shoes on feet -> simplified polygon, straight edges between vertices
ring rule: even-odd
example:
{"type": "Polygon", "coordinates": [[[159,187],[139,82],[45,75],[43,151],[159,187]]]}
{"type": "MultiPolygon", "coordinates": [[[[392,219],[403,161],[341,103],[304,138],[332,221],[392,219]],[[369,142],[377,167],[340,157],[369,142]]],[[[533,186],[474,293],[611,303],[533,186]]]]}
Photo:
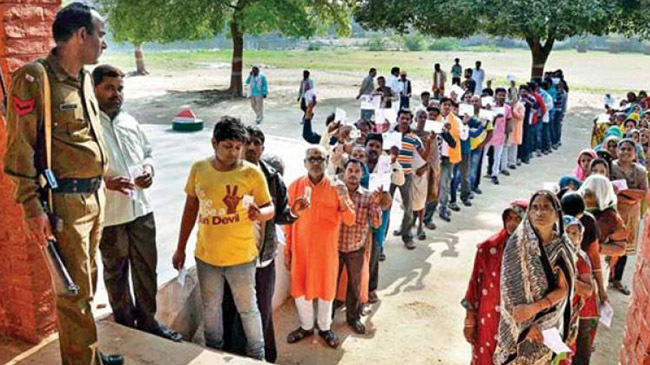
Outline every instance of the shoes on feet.
{"type": "Polygon", "coordinates": [[[494,176],[492,177],[491,178],[491,179],[493,183],[493,184],[498,185],[499,185],[499,182],[498,177],[494,176]]]}
{"type": "Polygon", "coordinates": [[[456,211],[456,212],[460,211],[460,207],[454,202],[453,202],[449,204],[449,209],[453,210],[451,211],[456,211]]]}
{"type": "Polygon", "coordinates": [[[462,200],[463,205],[467,207],[471,207],[472,205],[472,204],[469,199],[466,199],[462,200]]]}

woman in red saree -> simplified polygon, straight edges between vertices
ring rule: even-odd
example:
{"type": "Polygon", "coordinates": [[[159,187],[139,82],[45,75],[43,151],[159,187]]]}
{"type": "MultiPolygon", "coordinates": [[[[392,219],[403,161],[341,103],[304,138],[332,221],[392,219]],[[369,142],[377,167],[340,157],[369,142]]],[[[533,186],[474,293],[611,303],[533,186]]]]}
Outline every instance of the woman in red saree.
{"type": "Polygon", "coordinates": [[[526,214],[527,201],[514,201],[503,213],[502,217],[504,225],[503,229],[478,246],[474,266],[465,298],[460,302],[467,311],[465,322],[464,334],[466,339],[473,347],[472,365],[493,365],[492,357],[496,344],[496,338],[499,322],[500,284],[502,255],[507,240],[526,214]]]}

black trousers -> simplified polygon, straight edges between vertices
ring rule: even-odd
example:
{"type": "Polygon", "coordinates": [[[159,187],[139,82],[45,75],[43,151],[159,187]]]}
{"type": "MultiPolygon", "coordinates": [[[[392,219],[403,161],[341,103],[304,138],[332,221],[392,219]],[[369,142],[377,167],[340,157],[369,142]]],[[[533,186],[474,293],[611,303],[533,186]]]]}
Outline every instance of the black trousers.
{"type": "Polygon", "coordinates": [[[613,279],[619,281],[623,279],[624,270],[627,262],[627,256],[625,255],[620,257],[619,258],[616,263],[614,270],[614,274],[613,279]]]}
{"type": "Polygon", "coordinates": [[[156,329],[157,323],[155,319],[157,286],[156,269],[157,262],[156,231],[154,215],[150,213],[133,221],[123,224],[104,228],[99,247],[104,268],[104,280],[115,321],[120,324],[150,332],[156,329]],[[134,301],[131,295],[131,287],[129,279],[129,271],[133,284],[134,301]]]}
{"type": "Polygon", "coordinates": [[[361,304],[360,300],[361,286],[361,277],[363,265],[365,248],[358,249],[360,250],[345,253],[343,252],[339,252],[339,270],[338,274],[339,282],[343,269],[344,264],[345,266],[347,274],[347,291],[345,305],[346,303],[346,318],[348,322],[352,321],[359,320],[361,316],[361,304]]]}
{"type": "MultiPolygon", "coordinates": [[[[262,328],[264,336],[265,348],[265,360],[270,363],[274,363],[277,359],[277,352],[274,332],[272,300],[274,294],[276,273],[274,260],[269,265],[263,268],[257,268],[256,273],[256,295],[262,322],[262,328]]],[[[243,328],[242,322],[235,305],[232,293],[226,280],[224,283],[224,294],[222,306],[223,314],[223,335],[224,345],[223,350],[235,354],[246,356],[246,350],[247,340],[243,328]]]]}
{"type": "Polygon", "coordinates": [[[492,170],[494,162],[494,147],[490,146],[488,149],[487,153],[488,159],[487,171],[486,174],[491,176],[492,174],[492,170]]]}

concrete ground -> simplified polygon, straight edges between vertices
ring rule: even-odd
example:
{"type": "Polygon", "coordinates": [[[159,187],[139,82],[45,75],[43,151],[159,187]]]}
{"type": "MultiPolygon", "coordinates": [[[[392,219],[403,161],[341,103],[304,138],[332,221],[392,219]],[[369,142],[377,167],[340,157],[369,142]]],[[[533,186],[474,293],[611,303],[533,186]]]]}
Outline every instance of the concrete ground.
{"type": "MultiPolygon", "coordinates": [[[[526,199],[547,182],[556,182],[561,175],[570,173],[575,164],[578,151],[588,146],[591,127],[590,120],[597,111],[588,106],[600,105],[601,95],[576,93],[571,95],[571,110],[565,124],[562,149],[549,156],[533,159],[531,164],[520,167],[509,177],[502,177],[499,187],[486,180],[481,187],[484,193],[473,201],[474,206],[453,214],[451,223],[436,221],[439,229],[427,232],[427,240],[418,242],[416,251],[407,251],[396,237],[389,237],[386,246],[387,259],[380,267],[380,300],[364,320],[370,332],[364,337],[349,332],[342,314],[337,315],[334,328],[342,338],[342,346],[336,350],[328,349],[318,337],[290,346],[284,339],[298,324],[294,306],[290,300],[275,313],[276,332],[281,364],[357,364],[362,363],[393,364],[407,361],[411,364],[468,364],[470,359],[470,348],[462,336],[464,311],[459,303],[466,289],[475,253],[476,245],[500,229],[501,211],[512,199],[526,199]]],[[[177,274],[171,265],[171,257],[175,249],[184,199],[183,186],[193,160],[210,155],[210,132],[216,118],[225,114],[240,116],[245,123],[253,123],[254,116],[246,99],[215,103],[210,94],[202,91],[224,84],[229,74],[222,70],[197,70],[192,72],[127,79],[125,108],[137,117],[152,141],[157,165],[151,194],[157,221],[159,256],[158,266],[159,284],[174,278],[177,274]],[[186,107],[190,107],[207,123],[205,131],[192,134],[173,133],[169,127],[173,115],[186,107]]],[[[300,112],[295,104],[295,70],[268,70],[273,74],[272,94],[265,102],[265,119],[262,127],[267,135],[267,150],[283,157],[287,166],[286,184],[304,173],[302,158],[305,145],[301,138],[300,112]]],[[[314,72],[320,99],[316,113],[315,130],[323,131],[325,115],[338,107],[344,108],[349,116],[358,115],[358,104],[354,98],[362,73],[314,72]]],[[[615,313],[612,329],[599,329],[593,364],[615,364],[623,333],[628,297],[611,292],[615,313]]],[[[109,310],[104,289],[100,287],[95,302],[101,314],[109,310]]],[[[635,260],[629,260],[625,281],[630,284],[635,260]]],[[[424,80],[415,80],[414,87],[418,92],[425,87],[424,80]]],[[[400,210],[394,209],[391,222],[399,222],[400,210]]]]}

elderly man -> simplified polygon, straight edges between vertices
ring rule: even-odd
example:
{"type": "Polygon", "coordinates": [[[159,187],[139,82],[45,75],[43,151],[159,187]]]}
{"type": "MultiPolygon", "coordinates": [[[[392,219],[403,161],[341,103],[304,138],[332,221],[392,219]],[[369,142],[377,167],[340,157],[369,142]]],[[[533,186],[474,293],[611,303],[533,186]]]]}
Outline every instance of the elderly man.
{"type": "Polygon", "coordinates": [[[139,329],[178,342],[182,339],[180,335],[166,328],[155,320],[157,284],[156,275],[157,256],[155,219],[146,190],[152,185],[154,172],[151,145],[140,125],[133,117],[122,109],[124,84],[123,79],[124,74],[117,68],[107,65],[100,65],[93,70],[93,76],[95,91],[99,106],[103,137],[107,147],[108,159],[108,169],[105,180],[107,189],[106,198],[104,228],[99,247],[104,268],[104,280],[116,322],[126,326],[139,329]],[[134,301],[131,294],[131,281],[133,285],[134,301]]]}
{"type": "Polygon", "coordinates": [[[306,149],[305,164],[309,174],[294,181],[289,187],[289,205],[293,203],[302,196],[311,202],[311,206],[302,214],[300,219],[286,229],[285,265],[291,273],[291,295],[294,299],[300,322],[300,327],[289,334],[286,341],[294,343],[314,334],[314,318],[313,301],[318,300],[318,324],[319,334],[331,348],[336,348],[339,344],[339,338],[331,329],[331,316],[333,303],[336,293],[338,262],[338,251],[339,231],[341,224],[354,225],[356,217],[354,204],[351,200],[346,187],[342,182],[330,180],[325,174],[327,163],[327,155],[322,145],[306,149]]]}

